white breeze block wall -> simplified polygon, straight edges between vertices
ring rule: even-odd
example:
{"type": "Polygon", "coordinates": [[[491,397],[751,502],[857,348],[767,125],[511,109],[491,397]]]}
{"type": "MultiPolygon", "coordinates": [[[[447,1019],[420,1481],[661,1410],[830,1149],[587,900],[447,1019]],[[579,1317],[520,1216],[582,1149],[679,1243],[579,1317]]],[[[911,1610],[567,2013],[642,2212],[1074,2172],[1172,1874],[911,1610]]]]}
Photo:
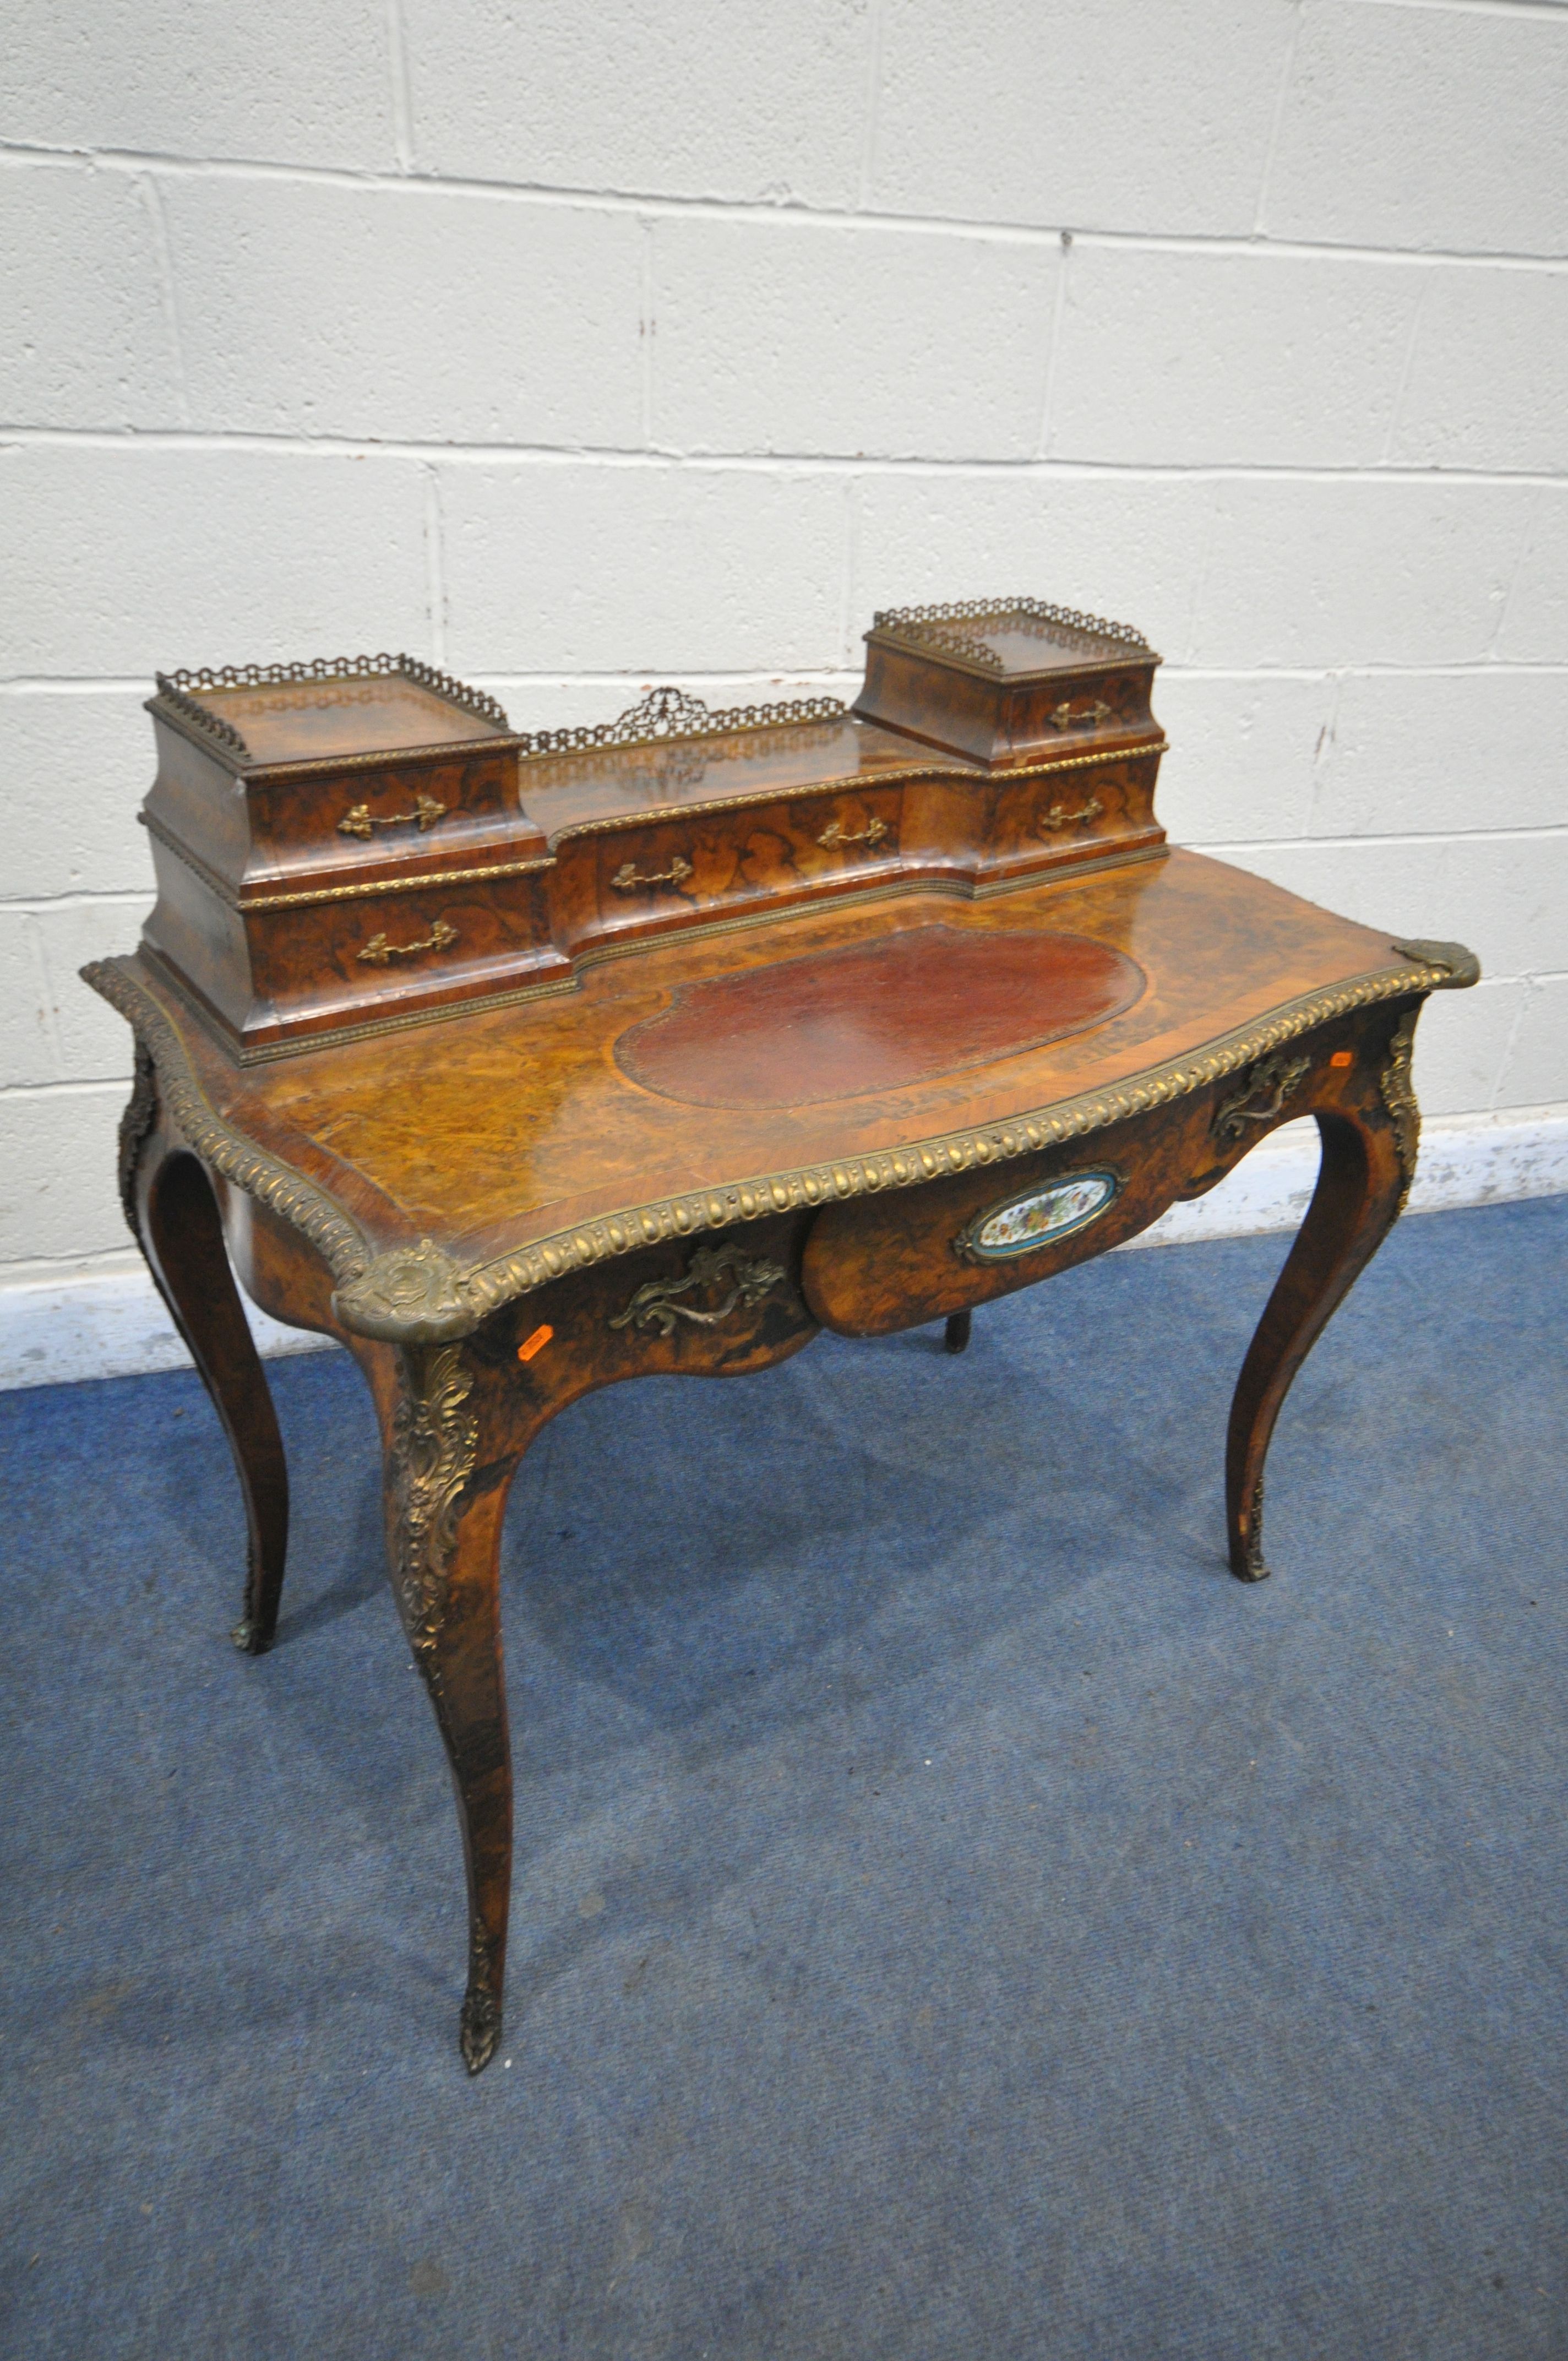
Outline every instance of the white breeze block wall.
{"type": "Polygon", "coordinates": [[[992,592],[1037,594],[1135,621],[1165,653],[1163,815],[1171,831],[1376,925],[1471,942],[1487,980],[1423,1019],[1418,1080],[1429,1115],[1546,1115],[1568,1100],[1568,10],[1443,0],[164,0],[90,11],[19,0],[9,16],[0,190],[3,897],[0,901],[0,1282],[114,1276],[128,1259],[113,1174],[129,1037],[75,978],[82,961],[135,944],[151,872],[135,812],[152,766],[143,697],[154,668],[405,648],[497,691],[522,727],[611,717],[657,677],[728,703],[780,689],[850,691],[875,606],[992,592]]]}

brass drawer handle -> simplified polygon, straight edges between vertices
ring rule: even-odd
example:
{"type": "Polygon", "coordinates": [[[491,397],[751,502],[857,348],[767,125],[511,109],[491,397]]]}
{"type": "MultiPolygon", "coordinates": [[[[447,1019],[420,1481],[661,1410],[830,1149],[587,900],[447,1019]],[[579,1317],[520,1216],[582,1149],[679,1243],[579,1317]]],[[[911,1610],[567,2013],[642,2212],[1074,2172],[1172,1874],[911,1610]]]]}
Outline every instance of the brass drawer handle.
{"type": "Polygon", "coordinates": [[[1091,796],[1077,809],[1070,810],[1059,803],[1054,804],[1045,812],[1037,816],[1036,828],[1038,832],[1057,832],[1071,825],[1091,821],[1102,815],[1105,807],[1097,796],[1091,796]]]}
{"type": "Polygon", "coordinates": [[[446,920],[437,918],[428,937],[409,943],[396,944],[389,942],[384,931],[378,932],[356,955],[358,961],[383,967],[395,959],[413,956],[427,950],[443,950],[458,941],[458,930],[446,920]]]}
{"type": "Polygon", "coordinates": [[[353,807],[339,823],[337,832],[368,840],[376,828],[388,828],[414,822],[422,833],[434,825],[448,808],[444,803],[422,792],[416,796],[414,809],[402,814],[372,818],[367,804],[361,803],[353,807]]]}
{"type": "Polygon", "coordinates": [[[677,1318],[707,1328],[720,1323],[741,1303],[752,1308],[786,1277],[783,1267],[769,1259],[745,1257],[734,1243],[699,1248],[693,1254],[684,1279],[648,1282],[635,1291],[621,1312],[609,1318],[609,1326],[617,1330],[633,1326],[641,1331],[655,1327],[663,1337],[674,1334],[677,1318]],[[722,1301],[709,1311],[697,1310],[673,1300],[695,1288],[718,1284],[728,1273],[732,1280],[722,1301]]]}
{"type": "Polygon", "coordinates": [[[1225,1145],[1240,1141],[1249,1123],[1267,1123],[1280,1114],[1311,1064],[1309,1057],[1301,1056],[1292,1059],[1277,1053],[1256,1063],[1244,1078],[1242,1087],[1221,1102],[1213,1119],[1214,1135],[1225,1145]],[[1262,1104],[1251,1104],[1261,1097],[1262,1104]]]}
{"type": "Polygon", "coordinates": [[[1054,708],[1048,718],[1058,730],[1065,730],[1076,722],[1090,722],[1097,725],[1110,719],[1113,709],[1102,699],[1096,699],[1076,708],[1069,700],[1064,700],[1054,708]]]}
{"type": "Polygon", "coordinates": [[[620,893],[630,893],[641,887],[652,886],[668,883],[678,885],[694,873],[692,864],[678,855],[673,859],[670,868],[666,872],[646,874],[639,873],[630,861],[625,862],[610,879],[611,886],[620,893]]]}
{"type": "Polygon", "coordinates": [[[874,846],[882,842],[891,832],[889,823],[879,818],[872,818],[862,830],[855,832],[847,829],[842,822],[834,820],[816,840],[820,848],[828,849],[862,843],[874,846]]]}

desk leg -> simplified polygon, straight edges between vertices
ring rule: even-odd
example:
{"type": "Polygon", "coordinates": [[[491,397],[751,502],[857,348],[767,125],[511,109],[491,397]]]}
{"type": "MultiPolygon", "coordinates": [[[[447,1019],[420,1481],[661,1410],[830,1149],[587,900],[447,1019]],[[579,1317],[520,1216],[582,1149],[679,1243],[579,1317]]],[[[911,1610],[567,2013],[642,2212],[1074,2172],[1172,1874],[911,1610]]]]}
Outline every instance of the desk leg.
{"type": "Polygon", "coordinates": [[[242,1616],[230,1635],[243,1653],[262,1653],[274,1637],[287,1547],[289,1500],[285,1457],[271,1396],[228,1261],[218,1209],[204,1170],[161,1118],[153,1061],[138,1043],[135,1087],[120,1127],[120,1186],[126,1219],[180,1334],[190,1351],[227,1434],[243,1496],[248,1528],[247,1569],[242,1616]]]}
{"type": "Polygon", "coordinates": [[[1325,1324],[1387,1235],[1403,1204],[1414,1162],[1415,1104],[1408,1090],[1409,1032],[1396,1043],[1386,1071],[1404,1085],[1405,1099],[1395,1102],[1396,1082],[1385,1082],[1391,1120],[1349,1108],[1317,1114],[1322,1150],[1320,1177],[1307,1214],[1267,1305],[1240,1373],[1230,1418],[1226,1476],[1229,1548],[1231,1569],[1242,1581],[1260,1581],[1270,1572],[1262,1554],[1263,1468],[1276,1421],[1293,1378],[1325,1324]]]}
{"type": "Polygon", "coordinates": [[[499,1615],[499,1547],[507,1498],[522,1444],[461,1345],[402,1348],[357,1348],[370,1373],[383,1422],[389,1548],[394,1588],[410,1645],[431,1697],[452,1771],[464,1847],[470,1915],[468,1982],[460,2021],[460,2049],[471,2075],[488,2065],[500,2037],[511,1865],[512,1788],[499,1615]],[[375,1354],[386,1355],[380,1369],[369,1366],[375,1354]]]}
{"type": "Polygon", "coordinates": [[[948,1354],[962,1353],[970,1344],[972,1323],[972,1312],[968,1309],[948,1316],[945,1326],[944,1345],[948,1354]]]}

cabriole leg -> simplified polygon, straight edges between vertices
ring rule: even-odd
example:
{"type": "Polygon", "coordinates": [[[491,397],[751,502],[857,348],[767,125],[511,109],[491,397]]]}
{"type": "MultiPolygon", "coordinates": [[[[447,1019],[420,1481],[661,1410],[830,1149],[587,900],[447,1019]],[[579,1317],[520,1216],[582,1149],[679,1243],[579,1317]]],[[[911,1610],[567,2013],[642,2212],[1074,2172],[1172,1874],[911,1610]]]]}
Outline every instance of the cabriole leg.
{"type": "Polygon", "coordinates": [[[202,1164],[167,1127],[160,1114],[153,1060],[138,1043],[135,1088],[120,1128],[120,1185],[126,1215],[176,1326],[189,1350],[227,1433],[243,1496],[248,1529],[247,1567],[243,1612],[231,1635],[243,1653],[260,1653],[269,1645],[275,1631],[287,1548],[289,1505],[286,1464],[272,1399],[229,1264],[217,1205],[202,1164]]]}
{"type": "Polygon", "coordinates": [[[520,1452],[502,1444],[499,1456],[487,1458],[476,1396],[477,1370],[460,1345],[401,1348],[387,1438],[386,1496],[391,1573],[404,1628],[436,1714],[454,1781],[466,1869],[470,1925],[467,1987],[460,2019],[459,2048],[471,2075],[488,2064],[500,2036],[511,1871],[512,1790],[499,1602],[499,1546],[507,1497],[520,1452]]]}
{"type": "Polygon", "coordinates": [[[1404,1017],[1390,1039],[1378,1077],[1378,1101],[1318,1111],[1322,1161],[1313,1198],[1243,1365],[1231,1411],[1225,1470],[1230,1568],[1243,1581],[1260,1581],[1270,1572],[1261,1551],[1265,1461],[1275,1423],[1294,1377],[1329,1319],[1386,1236],[1404,1204],[1415,1164],[1420,1116],[1409,1080],[1414,1015],[1404,1017]]]}

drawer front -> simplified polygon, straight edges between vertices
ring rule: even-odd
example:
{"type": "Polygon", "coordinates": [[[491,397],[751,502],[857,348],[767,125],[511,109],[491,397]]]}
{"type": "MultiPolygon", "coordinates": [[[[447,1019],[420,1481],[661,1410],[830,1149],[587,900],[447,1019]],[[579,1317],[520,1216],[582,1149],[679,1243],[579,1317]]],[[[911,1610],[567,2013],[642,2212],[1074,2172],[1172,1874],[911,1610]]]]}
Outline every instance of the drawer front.
{"type": "Polygon", "coordinates": [[[1137,1234],[1176,1201],[1208,1156],[1213,1094],[1203,1093],[1036,1154],[977,1169],[954,1178],[828,1208],[819,1215],[807,1241],[802,1277],[806,1301],[822,1324],[850,1336],[878,1335],[941,1318],[1021,1289],[1137,1234]]]}
{"type": "Polygon", "coordinates": [[[1066,765],[1036,777],[999,783],[993,790],[987,850],[992,860],[1005,869],[1024,869],[1056,857],[1083,858],[1101,849],[1132,850],[1164,840],[1154,819],[1153,797],[1160,757],[1158,752],[1098,760],[1080,765],[1066,765]]]}
{"type": "Polygon", "coordinates": [[[594,933],[625,936],[747,913],[839,886],[850,891],[899,872],[904,797],[900,787],[869,787],[818,796],[795,798],[567,840],[560,845],[564,908],[574,921],[575,948],[594,933]]]}
{"type": "Polygon", "coordinates": [[[258,1002],[269,1004],[278,1038],[289,1038],[461,1002],[501,990],[522,989],[570,970],[550,943],[547,896],[540,872],[444,886],[439,881],[417,890],[242,912],[249,950],[253,989],[258,1002]]]}
{"type": "Polygon", "coordinates": [[[1016,756],[1041,759],[1056,750],[1080,752],[1099,742],[1121,740],[1135,732],[1148,733],[1154,727],[1151,711],[1149,669],[1138,668],[1097,670],[1012,690],[1005,708],[1005,726],[1016,756]]]}
{"type": "Polygon", "coordinates": [[[444,850],[477,825],[488,830],[512,818],[521,832],[535,833],[517,817],[516,753],[503,749],[343,771],[335,776],[253,781],[247,788],[256,852],[251,875],[259,878],[270,864],[282,873],[307,861],[310,865],[401,861],[444,850]]]}

